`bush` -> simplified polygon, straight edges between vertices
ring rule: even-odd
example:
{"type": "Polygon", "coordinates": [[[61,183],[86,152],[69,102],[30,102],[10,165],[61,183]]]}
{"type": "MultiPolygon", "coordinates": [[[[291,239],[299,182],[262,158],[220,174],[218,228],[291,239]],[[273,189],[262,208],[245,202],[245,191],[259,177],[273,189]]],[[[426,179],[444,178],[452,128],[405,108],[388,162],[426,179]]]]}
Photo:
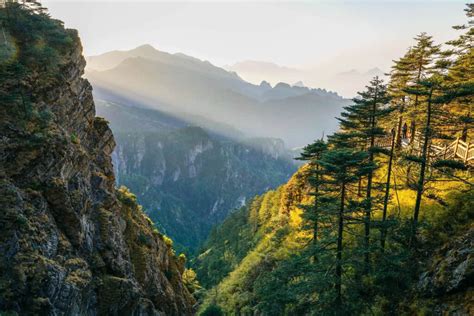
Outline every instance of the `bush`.
{"type": "Polygon", "coordinates": [[[222,316],[224,315],[223,311],[220,306],[213,304],[211,304],[202,312],[198,315],[203,316],[222,316]]]}
{"type": "Polygon", "coordinates": [[[173,242],[172,239],[165,235],[163,235],[163,239],[166,245],[170,248],[173,246],[173,242]]]}

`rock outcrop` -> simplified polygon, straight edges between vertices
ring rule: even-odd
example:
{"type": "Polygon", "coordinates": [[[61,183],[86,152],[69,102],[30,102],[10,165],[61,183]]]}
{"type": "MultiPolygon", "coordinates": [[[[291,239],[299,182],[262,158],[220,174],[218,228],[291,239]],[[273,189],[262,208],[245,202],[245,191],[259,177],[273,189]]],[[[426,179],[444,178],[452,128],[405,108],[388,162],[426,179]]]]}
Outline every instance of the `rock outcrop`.
{"type": "Polygon", "coordinates": [[[194,300],[182,282],[183,260],[177,258],[168,239],[159,233],[137,204],[134,195],[124,188],[116,190],[111,155],[115,145],[114,138],[105,120],[95,116],[95,108],[89,83],[82,76],[85,64],[80,42],[75,31],[64,29],[61,23],[39,13],[33,13],[12,5],[10,14],[17,14],[19,23],[24,23],[20,34],[17,24],[5,30],[18,44],[17,60],[2,61],[0,80],[0,312],[10,312],[25,315],[189,315],[193,313],[194,300]],[[55,50],[56,68],[52,71],[47,62],[32,69],[26,54],[33,54],[31,46],[41,52],[40,40],[48,49],[55,50]],[[7,71],[22,66],[21,81],[7,71]],[[61,43],[61,49],[56,49],[56,42],[48,41],[49,36],[67,39],[61,43]],[[30,37],[38,42],[29,42],[28,34],[36,34],[30,37]],[[41,34],[46,24],[48,33],[41,34]]]}
{"type": "Polygon", "coordinates": [[[438,315],[472,315],[474,312],[474,239],[474,228],[470,228],[466,233],[459,236],[446,244],[433,255],[432,259],[427,268],[420,276],[416,291],[419,295],[421,300],[433,310],[438,315]]]}

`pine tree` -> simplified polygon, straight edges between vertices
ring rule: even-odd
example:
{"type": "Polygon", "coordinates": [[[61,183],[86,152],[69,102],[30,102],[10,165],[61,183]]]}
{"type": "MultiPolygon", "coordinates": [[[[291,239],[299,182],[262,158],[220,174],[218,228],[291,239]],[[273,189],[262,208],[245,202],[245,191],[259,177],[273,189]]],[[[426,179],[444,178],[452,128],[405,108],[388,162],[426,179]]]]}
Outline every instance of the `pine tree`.
{"type": "Polygon", "coordinates": [[[324,153],[318,162],[322,168],[322,172],[325,176],[325,180],[327,184],[333,187],[333,194],[324,196],[324,200],[322,202],[326,204],[325,211],[334,218],[334,223],[336,227],[336,253],[334,273],[335,307],[338,308],[344,303],[342,297],[343,254],[343,244],[345,221],[350,213],[355,211],[348,206],[353,204],[348,193],[350,186],[357,182],[360,176],[364,176],[375,170],[375,164],[368,161],[369,153],[343,148],[341,149],[333,149],[324,153]]]}
{"type": "MultiPolygon", "coordinates": [[[[425,33],[422,33],[415,37],[416,44],[410,49],[408,54],[404,58],[404,63],[408,63],[405,66],[410,73],[410,79],[407,83],[407,88],[416,87],[420,81],[425,79],[432,74],[434,65],[434,59],[440,50],[438,45],[434,45],[434,42],[431,37],[425,33]]],[[[415,94],[412,99],[410,108],[408,110],[411,119],[410,126],[410,142],[413,143],[416,134],[417,116],[419,109],[420,97],[415,94]]]]}
{"type": "Polygon", "coordinates": [[[409,94],[424,98],[426,104],[425,117],[424,116],[425,126],[421,136],[422,143],[421,153],[418,159],[416,158],[412,160],[420,164],[420,169],[416,186],[416,195],[414,212],[413,217],[413,234],[415,237],[417,228],[421,203],[421,201],[425,186],[425,175],[428,163],[429,153],[430,148],[429,147],[432,140],[433,133],[433,129],[432,125],[434,109],[433,108],[433,99],[435,91],[439,89],[439,76],[433,76],[428,80],[420,81],[417,86],[406,90],[409,94]]]}
{"type": "Polygon", "coordinates": [[[313,232],[313,245],[316,245],[318,238],[318,229],[320,213],[320,207],[319,198],[322,193],[322,187],[324,183],[323,175],[321,173],[321,168],[317,161],[321,158],[323,153],[327,151],[328,147],[326,143],[322,140],[318,140],[313,143],[306,146],[301,154],[302,155],[296,159],[310,162],[309,163],[309,182],[313,190],[311,194],[314,198],[313,205],[307,206],[301,206],[305,212],[303,217],[313,232]]]}
{"type": "Polygon", "coordinates": [[[402,145],[402,138],[406,137],[406,130],[403,129],[404,119],[404,114],[406,110],[407,102],[407,93],[403,90],[407,88],[411,75],[414,70],[415,65],[411,62],[412,50],[411,47],[404,56],[395,62],[390,73],[390,80],[388,86],[388,90],[389,94],[392,98],[392,102],[391,106],[397,111],[397,122],[398,120],[396,131],[396,146],[399,150],[402,145]]]}
{"type": "MultiPolygon", "coordinates": [[[[353,99],[353,104],[344,108],[345,110],[339,119],[341,131],[330,137],[330,140],[335,142],[337,146],[361,148],[368,152],[368,163],[374,163],[375,152],[380,152],[377,141],[385,137],[386,133],[380,124],[380,119],[389,114],[394,109],[387,106],[390,99],[387,93],[387,89],[382,80],[377,77],[375,77],[366,88],[366,90],[358,93],[359,97],[353,99]]],[[[365,213],[364,220],[364,238],[365,252],[364,256],[365,268],[365,273],[368,273],[370,269],[370,240],[371,216],[373,208],[373,183],[374,169],[367,174],[366,195],[365,194],[364,209],[365,213]]]]}
{"type": "Polygon", "coordinates": [[[390,189],[392,170],[394,154],[395,145],[396,141],[396,133],[394,129],[392,129],[391,134],[392,135],[390,145],[390,150],[388,154],[387,177],[385,185],[385,190],[384,194],[383,207],[381,225],[381,248],[383,252],[385,248],[386,233],[387,231],[387,226],[386,222],[387,216],[388,206],[390,195],[390,189]]]}
{"type": "Polygon", "coordinates": [[[474,121],[472,117],[472,105],[474,101],[473,93],[474,89],[474,27],[473,29],[474,21],[474,4],[467,4],[466,14],[469,19],[467,25],[460,25],[452,27],[456,30],[465,31],[456,39],[446,43],[452,47],[443,53],[444,57],[441,61],[441,67],[445,66],[446,72],[446,76],[443,84],[448,91],[449,98],[446,99],[445,113],[450,113],[444,117],[446,125],[450,124],[448,134],[457,134],[464,141],[468,139],[469,132],[472,128],[474,121]]]}

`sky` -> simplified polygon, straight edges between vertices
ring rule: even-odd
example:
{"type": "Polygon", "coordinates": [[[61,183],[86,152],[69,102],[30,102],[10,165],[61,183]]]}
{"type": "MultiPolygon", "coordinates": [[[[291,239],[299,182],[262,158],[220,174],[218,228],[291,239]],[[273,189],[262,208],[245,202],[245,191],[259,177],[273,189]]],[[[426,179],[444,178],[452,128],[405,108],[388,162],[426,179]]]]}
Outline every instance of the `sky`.
{"type": "Polygon", "coordinates": [[[429,32],[439,44],[457,36],[450,26],[465,23],[464,8],[466,0],[432,1],[374,1],[306,1],[302,2],[238,1],[185,2],[143,1],[102,1],[44,0],[43,5],[48,8],[52,16],[65,22],[66,27],[78,29],[83,43],[85,54],[90,56],[113,50],[130,49],[145,43],[153,45],[157,49],[173,53],[180,52],[208,61],[219,66],[230,65],[240,61],[251,60],[272,62],[280,65],[302,69],[345,71],[353,69],[365,70],[375,67],[387,70],[394,59],[398,59],[413,42],[412,37],[421,32],[429,32]]]}

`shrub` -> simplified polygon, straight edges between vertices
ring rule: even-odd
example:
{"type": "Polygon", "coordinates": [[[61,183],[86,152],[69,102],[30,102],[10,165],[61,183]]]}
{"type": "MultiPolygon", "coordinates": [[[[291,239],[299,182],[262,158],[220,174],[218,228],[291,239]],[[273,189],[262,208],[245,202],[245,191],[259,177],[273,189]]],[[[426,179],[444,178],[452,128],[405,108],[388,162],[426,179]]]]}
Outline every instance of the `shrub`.
{"type": "Polygon", "coordinates": [[[163,235],[163,239],[166,245],[170,248],[173,246],[173,242],[172,239],[165,235],[163,235]]]}
{"type": "Polygon", "coordinates": [[[202,312],[198,315],[203,316],[223,316],[224,314],[222,309],[220,306],[213,304],[211,304],[202,312]]]}

